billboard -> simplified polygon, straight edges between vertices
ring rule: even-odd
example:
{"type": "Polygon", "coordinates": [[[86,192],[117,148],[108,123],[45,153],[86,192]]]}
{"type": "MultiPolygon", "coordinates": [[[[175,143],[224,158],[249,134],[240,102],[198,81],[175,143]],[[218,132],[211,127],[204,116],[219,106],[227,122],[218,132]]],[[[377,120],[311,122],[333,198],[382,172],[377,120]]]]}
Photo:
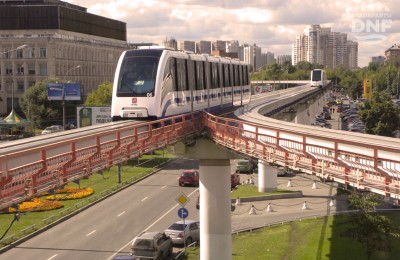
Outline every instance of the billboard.
{"type": "Polygon", "coordinates": [[[370,79],[364,79],[363,86],[363,92],[364,98],[369,99],[371,99],[372,95],[372,80],[370,79]]]}
{"type": "Polygon", "coordinates": [[[77,128],[82,127],[101,124],[104,123],[111,122],[111,107],[77,107],[77,128]]]}
{"type": "Polygon", "coordinates": [[[80,83],[49,83],[48,86],[48,100],[63,100],[63,94],[64,96],[64,100],[81,100],[81,92],[80,83]]]}

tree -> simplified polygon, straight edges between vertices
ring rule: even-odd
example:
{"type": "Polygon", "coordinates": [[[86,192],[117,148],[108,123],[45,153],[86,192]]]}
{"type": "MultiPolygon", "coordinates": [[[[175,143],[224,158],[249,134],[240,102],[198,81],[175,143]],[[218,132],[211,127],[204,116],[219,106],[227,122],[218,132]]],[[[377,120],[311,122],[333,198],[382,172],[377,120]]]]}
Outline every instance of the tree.
{"type": "Polygon", "coordinates": [[[59,117],[61,117],[61,112],[59,108],[61,104],[61,101],[48,101],[47,87],[49,83],[53,83],[57,82],[57,79],[48,79],[43,81],[38,82],[34,85],[25,91],[23,96],[19,100],[19,104],[21,108],[27,119],[33,123],[34,127],[38,127],[42,128],[44,125],[44,119],[59,117]]]}
{"type": "Polygon", "coordinates": [[[85,105],[88,106],[110,106],[112,101],[112,87],[113,87],[112,83],[108,82],[103,82],[105,83],[100,84],[97,90],[96,90],[89,94],[86,100],[85,105]]]}
{"type": "Polygon", "coordinates": [[[390,99],[390,95],[386,93],[382,93],[374,91],[373,95],[371,100],[366,101],[359,111],[359,116],[363,123],[365,127],[366,133],[371,134],[393,137],[393,133],[399,128],[400,124],[399,109],[394,106],[390,99]]]}
{"type": "Polygon", "coordinates": [[[379,196],[373,193],[367,195],[351,194],[349,197],[350,204],[355,208],[359,210],[356,214],[349,217],[349,222],[353,225],[343,234],[358,241],[366,247],[367,256],[369,260],[375,251],[382,250],[390,250],[389,244],[388,240],[392,237],[399,237],[400,235],[397,229],[392,227],[390,219],[382,215],[380,215],[375,212],[375,208],[379,203],[379,196]]]}

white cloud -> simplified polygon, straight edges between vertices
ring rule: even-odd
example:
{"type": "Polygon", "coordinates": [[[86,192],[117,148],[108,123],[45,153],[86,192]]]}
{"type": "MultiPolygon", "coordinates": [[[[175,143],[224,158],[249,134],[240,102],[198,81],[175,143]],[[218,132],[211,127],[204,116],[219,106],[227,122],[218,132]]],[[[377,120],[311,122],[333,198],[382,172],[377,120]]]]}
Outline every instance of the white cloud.
{"type": "Polygon", "coordinates": [[[291,54],[291,45],[294,41],[297,34],[303,33],[305,27],[315,23],[331,27],[332,31],[347,32],[349,39],[359,39],[362,34],[354,32],[354,20],[365,14],[390,14],[391,22],[385,33],[381,32],[384,37],[373,44],[364,40],[359,40],[359,65],[366,66],[371,56],[384,55],[384,51],[399,40],[400,32],[400,25],[398,19],[400,12],[397,0],[341,0],[331,1],[309,0],[204,0],[171,0],[167,1],[149,0],[86,0],[81,3],[77,0],[66,0],[68,2],[80,5],[87,8],[88,12],[125,22],[127,26],[128,42],[147,42],[160,43],[167,38],[173,37],[177,40],[237,40],[241,43],[256,44],[262,47],[264,52],[270,51],[276,54],[291,54]]]}

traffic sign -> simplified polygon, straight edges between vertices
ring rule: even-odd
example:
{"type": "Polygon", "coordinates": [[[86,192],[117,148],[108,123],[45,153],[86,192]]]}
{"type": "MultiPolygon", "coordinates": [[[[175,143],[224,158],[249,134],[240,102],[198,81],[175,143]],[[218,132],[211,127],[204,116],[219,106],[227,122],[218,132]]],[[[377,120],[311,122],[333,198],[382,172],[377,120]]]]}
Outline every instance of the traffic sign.
{"type": "Polygon", "coordinates": [[[176,201],[183,207],[189,202],[189,198],[183,193],[181,193],[181,195],[176,198],[176,201]]]}
{"type": "Polygon", "coordinates": [[[178,216],[183,219],[187,218],[189,214],[189,213],[187,209],[182,207],[183,208],[178,209],[178,216]]]}

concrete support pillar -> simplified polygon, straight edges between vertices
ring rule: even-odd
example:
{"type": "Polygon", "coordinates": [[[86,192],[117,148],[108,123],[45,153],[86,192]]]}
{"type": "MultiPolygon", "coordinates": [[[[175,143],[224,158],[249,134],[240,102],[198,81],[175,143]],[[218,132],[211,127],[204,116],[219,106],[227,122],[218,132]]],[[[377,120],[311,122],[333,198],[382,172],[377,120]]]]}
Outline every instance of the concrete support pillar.
{"type": "Polygon", "coordinates": [[[258,191],[261,192],[272,192],[277,190],[277,175],[274,169],[268,167],[269,164],[267,162],[259,160],[258,165],[258,191]]]}
{"type": "Polygon", "coordinates": [[[201,159],[200,162],[200,243],[200,260],[211,260],[215,259],[222,260],[227,260],[232,259],[231,215],[230,182],[230,159],[201,159]]]}

